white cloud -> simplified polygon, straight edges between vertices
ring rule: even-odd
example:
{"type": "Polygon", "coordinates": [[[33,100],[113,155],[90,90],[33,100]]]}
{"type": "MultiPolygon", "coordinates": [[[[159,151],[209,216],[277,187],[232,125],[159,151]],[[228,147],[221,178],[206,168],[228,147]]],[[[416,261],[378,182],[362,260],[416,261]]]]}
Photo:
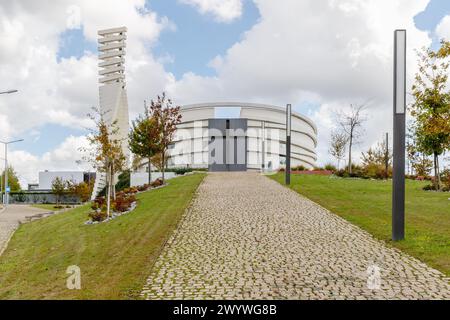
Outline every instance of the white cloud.
{"type": "MultiPolygon", "coordinates": [[[[173,81],[173,76],[165,71],[163,67],[153,56],[150,49],[164,29],[175,30],[174,25],[165,17],[161,17],[145,8],[145,0],[104,0],[94,1],[86,0],[38,1],[19,0],[12,2],[1,2],[0,7],[0,78],[3,79],[0,90],[19,89],[19,93],[0,96],[0,137],[4,140],[32,132],[48,123],[77,128],[91,126],[86,116],[91,107],[98,105],[98,71],[96,55],[86,51],[82,57],[57,59],[62,34],[68,30],[81,28],[87,40],[96,42],[97,30],[120,26],[128,26],[126,66],[130,109],[133,114],[141,110],[143,100],[162,91],[167,82],[173,81]]],[[[11,152],[11,163],[15,166],[22,178],[22,182],[35,180],[38,170],[51,169],[74,169],[78,140],[71,136],[59,148],[39,157],[24,151],[11,152]]],[[[32,135],[35,139],[39,135],[32,135]]]]}
{"type": "Polygon", "coordinates": [[[68,171],[75,170],[90,170],[90,165],[86,163],[77,164],[76,160],[82,160],[83,156],[79,149],[83,147],[88,147],[88,143],[85,137],[80,137],[70,136],[56,148],[50,152],[46,152],[41,156],[37,156],[23,150],[12,151],[8,152],[9,164],[13,166],[19,177],[22,187],[26,189],[27,183],[38,182],[38,172],[46,170],[68,171]]]}
{"type": "Polygon", "coordinates": [[[198,11],[202,14],[212,14],[217,21],[222,22],[230,22],[242,16],[242,0],[179,0],[180,2],[188,4],[197,8],[198,11]]]}
{"type": "MultiPolygon", "coordinates": [[[[391,130],[393,29],[405,27],[408,31],[408,77],[413,80],[416,60],[414,49],[431,44],[429,36],[415,27],[413,17],[425,9],[430,0],[301,0],[284,0],[283,4],[270,0],[254,0],[260,14],[259,21],[222,55],[218,56],[209,63],[217,72],[216,76],[204,77],[190,71],[177,81],[172,74],[164,69],[165,60],[159,60],[152,55],[151,49],[163,29],[175,30],[174,25],[167,19],[145,9],[145,0],[115,1],[66,0],[57,2],[49,0],[2,2],[0,9],[0,75],[4,89],[17,88],[21,93],[0,97],[0,135],[4,138],[30,130],[49,122],[75,127],[86,126],[85,115],[98,102],[97,73],[97,57],[87,51],[83,57],[57,60],[59,37],[68,27],[76,27],[78,18],[87,39],[95,42],[97,29],[126,25],[128,29],[126,74],[131,118],[142,109],[143,100],[152,97],[166,89],[177,104],[213,101],[243,101],[282,104],[291,103],[317,123],[319,131],[319,160],[323,163],[330,159],[327,153],[329,132],[335,126],[334,111],[354,103],[371,102],[369,110],[370,116],[365,128],[365,139],[355,152],[355,156],[381,138],[383,133],[391,130]],[[67,10],[72,4],[79,7],[80,17],[70,17],[74,10],[67,10]],[[300,108],[304,103],[319,105],[316,109],[300,108]]],[[[38,157],[22,151],[15,151],[18,170],[24,178],[35,179],[38,169],[74,168],[74,159],[78,159],[76,151],[64,151],[77,141],[71,140],[43,157],[38,157]]],[[[240,17],[242,13],[242,1],[218,1],[180,0],[196,7],[201,13],[212,14],[217,20],[227,22],[240,17]]],[[[447,30],[448,20],[444,19],[439,30],[447,30]]]]}
{"type": "MultiPolygon", "coordinates": [[[[393,43],[393,33],[395,29],[404,28],[408,30],[408,80],[413,80],[416,69],[415,49],[432,44],[428,34],[417,29],[413,17],[425,9],[430,0],[332,0],[326,1],[304,0],[285,0],[281,6],[278,2],[267,0],[255,0],[261,16],[258,23],[243,35],[242,40],[233,45],[226,53],[213,59],[209,64],[217,70],[217,77],[200,77],[194,74],[188,74],[169,88],[171,94],[184,103],[207,99],[245,100],[281,104],[292,103],[298,107],[312,96],[321,107],[309,115],[318,123],[320,138],[318,151],[320,162],[327,162],[329,158],[327,152],[330,127],[335,126],[337,122],[323,119],[332,119],[332,109],[342,109],[353,103],[371,102],[368,111],[370,117],[366,124],[366,135],[355,155],[381,138],[383,133],[391,131],[393,43]]],[[[296,109],[307,114],[306,109],[296,109]]]]}
{"type": "Polygon", "coordinates": [[[62,33],[80,23],[86,38],[95,43],[98,29],[126,25],[129,31],[126,65],[130,96],[130,109],[135,110],[141,106],[141,102],[146,96],[162,89],[164,83],[171,80],[171,75],[166,73],[161,64],[156,61],[149,49],[164,28],[172,28],[170,21],[166,17],[161,18],[146,9],[144,0],[112,0],[91,1],[87,0],[41,1],[37,3],[25,0],[10,2],[1,2],[0,11],[0,78],[4,79],[1,87],[19,89],[19,93],[7,97],[3,95],[0,100],[1,118],[11,125],[0,127],[0,135],[5,138],[10,137],[13,133],[10,128],[14,123],[14,133],[19,135],[23,132],[47,123],[55,123],[66,126],[78,126],[85,122],[85,116],[93,106],[98,105],[97,72],[97,56],[87,51],[80,59],[73,57],[58,61],[57,57],[62,33]],[[151,74],[152,80],[146,85],[132,80],[142,81],[144,76],[151,74]],[[73,19],[73,14],[80,15],[73,19]]]}
{"type": "Polygon", "coordinates": [[[436,34],[440,39],[444,39],[449,40],[450,38],[450,15],[447,15],[441,20],[436,29],[436,34]]]}

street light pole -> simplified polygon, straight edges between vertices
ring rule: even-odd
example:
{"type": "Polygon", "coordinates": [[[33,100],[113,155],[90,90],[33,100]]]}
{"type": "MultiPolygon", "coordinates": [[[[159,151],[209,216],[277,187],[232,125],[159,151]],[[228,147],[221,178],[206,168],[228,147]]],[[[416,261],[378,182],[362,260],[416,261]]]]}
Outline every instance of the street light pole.
{"type": "Polygon", "coordinates": [[[405,239],[405,152],[406,102],[406,43],[407,35],[406,30],[396,30],[394,40],[394,115],[393,174],[392,213],[392,237],[393,241],[399,241],[405,239]]]}
{"type": "Polygon", "coordinates": [[[5,181],[4,185],[5,193],[4,203],[5,207],[7,206],[9,202],[8,195],[8,158],[7,153],[8,149],[8,145],[13,143],[25,141],[22,139],[18,139],[20,140],[8,141],[9,142],[0,141],[0,143],[4,144],[5,148],[5,168],[4,172],[5,177],[5,181]]]}
{"type": "Polygon", "coordinates": [[[13,89],[15,90],[11,90],[0,92],[0,94],[9,94],[16,93],[19,91],[17,90],[13,89]]]}
{"type": "MultiPolygon", "coordinates": [[[[23,141],[23,139],[14,141],[8,142],[1,142],[0,140],[0,143],[3,143],[5,146],[5,170],[4,168],[5,175],[4,173],[5,182],[4,187],[5,197],[3,200],[5,207],[7,206],[8,202],[8,190],[7,192],[8,184],[8,175],[7,156],[7,145],[13,143],[23,141]]],[[[13,90],[9,90],[0,92],[0,96],[2,94],[11,94],[16,93],[19,91],[15,89],[11,89],[13,90]]]]}
{"type": "Polygon", "coordinates": [[[286,177],[286,185],[290,185],[291,181],[291,122],[292,108],[291,104],[287,104],[286,115],[286,173],[285,171],[286,177]]]}
{"type": "Polygon", "coordinates": [[[5,148],[5,167],[4,171],[5,181],[5,193],[4,204],[6,208],[7,206],[9,201],[8,196],[8,166],[7,149],[7,143],[4,144],[5,148]]]}
{"type": "MultiPolygon", "coordinates": [[[[0,176],[0,195],[3,195],[3,178],[1,173],[0,176]]],[[[5,160],[4,158],[0,158],[0,160],[5,160]]],[[[2,201],[3,203],[3,200],[2,201]]]]}

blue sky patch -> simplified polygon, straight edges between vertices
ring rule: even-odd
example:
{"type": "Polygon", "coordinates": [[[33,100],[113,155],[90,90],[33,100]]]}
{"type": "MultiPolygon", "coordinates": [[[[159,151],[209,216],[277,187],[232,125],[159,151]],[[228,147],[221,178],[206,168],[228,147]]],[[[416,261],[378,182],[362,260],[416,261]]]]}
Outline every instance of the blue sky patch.
{"type": "Polygon", "coordinates": [[[211,76],[215,75],[215,70],[207,65],[215,56],[225,54],[230,47],[241,39],[243,33],[251,28],[259,19],[259,12],[254,3],[250,0],[244,1],[243,11],[243,15],[230,23],[223,23],[215,21],[211,15],[202,15],[193,7],[173,1],[161,0],[147,1],[147,7],[151,10],[155,11],[161,16],[167,16],[176,26],[176,31],[167,31],[162,33],[156,46],[152,48],[154,53],[158,57],[169,57],[173,58],[173,62],[165,65],[166,70],[173,73],[179,80],[184,73],[192,71],[201,76],[211,76]]]}
{"type": "Polygon", "coordinates": [[[52,150],[56,149],[59,145],[65,141],[65,139],[71,135],[76,136],[81,136],[86,134],[88,132],[82,128],[78,129],[68,128],[60,125],[54,124],[47,124],[42,127],[27,131],[25,135],[20,137],[25,140],[16,146],[11,145],[11,149],[15,148],[25,150],[37,156],[41,156],[45,153],[52,150]]]}
{"type": "Polygon", "coordinates": [[[89,41],[85,39],[82,28],[78,29],[73,29],[67,30],[60,35],[59,52],[58,50],[57,57],[59,63],[63,58],[67,58],[74,57],[78,59],[82,57],[86,51],[89,51],[95,53],[97,52],[97,43],[89,41]]]}

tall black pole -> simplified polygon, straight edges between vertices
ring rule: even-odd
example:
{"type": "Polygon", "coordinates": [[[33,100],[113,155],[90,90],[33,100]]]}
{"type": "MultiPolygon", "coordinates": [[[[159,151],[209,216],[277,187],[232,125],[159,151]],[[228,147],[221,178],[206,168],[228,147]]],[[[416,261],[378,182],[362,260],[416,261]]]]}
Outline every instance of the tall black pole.
{"type": "Polygon", "coordinates": [[[286,173],[285,171],[286,179],[286,185],[290,185],[291,179],[291,126],[291,120],[292,108],[291,104],[288,104],[286,110],[286,173]]]}
{"type": "Polygon", "coordinates": [[[397,241],[405,239],[405,154],[406,100],[406,30],[395,30],[394,55],[394,116],[393,159],[393,182],[392,205],[392,240],[397,241]]]}

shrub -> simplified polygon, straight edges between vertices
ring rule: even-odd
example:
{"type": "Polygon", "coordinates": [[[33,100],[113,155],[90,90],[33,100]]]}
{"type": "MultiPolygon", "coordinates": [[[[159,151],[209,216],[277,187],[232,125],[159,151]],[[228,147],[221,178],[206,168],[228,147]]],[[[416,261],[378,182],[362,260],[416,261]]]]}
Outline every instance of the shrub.
{"type": "Polygon", "coordinates": [[[158,187],[163,185],[163,180],[159,178],[159,179],[156,180],[151,183],[151,185],[153,188],[158,187]]]}
{"type": "Polygon", "coordinates": [[[423,188],[424,191],[437,191],[435,185],[433,184],[429,184],[431,185],[427,185],[424,187],[423,188]]]}
{"type": "Polygon", "coordinates": [[[128,198],[129,197],[123,196],[118,196],[120,197],[116,197],[116,199],[114,202],[114,210],[120,212],[124,212],[128,211],[131,205],[131,203],[128,198]]]}
{"type": "Polygon", "coordinates": [[[279,171],[281,173],[286,171],[285,168],[280,168],[279,171]]]}
{"type": "Polygon", "coordinates": [[[94,211],[89,213],[89,217],[90,217],[92,221],[100,222],[105,220],[107,216],[107,215],[106,211],[98,210],[94,211]]]}
{"type": "Polygon", "coordinates": [[[441,174],[441,178],[443,186],[443,191],[444,191],[448,192],[450,189],[450,169],[444,169],[441,174]]]}
{"type": "Polygon", "coordinates": [[[364,167],[363,172],[363,176],[367,178],[378,179],[383,179],[386,177],[385,168],[384,166],[377,164],[371,163],[364,167]]]}
{"type": "Polygon", "coordinates": [[[69,194],[71,194],[79,198],[77,199],[83,203],[84,203],[90,200],[90,195],[91,197],[93,187],[93,183],[89,184],[88,184],[84,182],[78,183],[80,184],[70,183],[68,184],[69,194]]]}
{"type": "Polygon", "coordinates": [[[106,208],[106,198],[104,197],[97,197],[92,203],[91,207],[94,211],[95,210],[106,208]]]}
{"type": "MultiPolygon", "coordinates": [[[[131,187],[129,191],[130,194],[136,194],[138,191],[139,190],[135,187],[131,187]]],[[[146,187],[148,190],[148,184],[145,184],[144,187],[146,187]]]]}
{"type": "Polygon", "coordinates": [[[300,166],[292,167],[291,170],[294,171],[305,171],[307,170],[306,167],[302,166],[304,165],[298,165],[300,166]]]}
{"type": "Polygon", "coordinates": [[[137,187],[137,191],[142,192],[148,190],[149,186],[148,184],[144,184],[146,185],[139,186],[137,187]]]}
{"type": "Polygon", "coordinates": [[[337,171],[337,169],[334,165],[330,164],[326,164],[325,166],[325,170],[335,172],[337,171]]]}
{"type": "Polygon", "coordinates": [[[350,176],[348,172],[346,170],[342,169],[335,172],[336,177],[337,176],[343,178],[349,178],[350,176]]]}
{"type": "Polygon", "coordinates": [[[129,194],[128,197],[129,198],[131,202],[135,202],[136,200],[136,198],[134,194],[129,194]]]}
{"type": "Polygon", "coordinates": [[[123,172],[118,176],[118,181],[115,186],[116,191],[120,191],[130,187],[130,172],[131,171],[127,170],[123,172]]]}
{"type": "Polygon", "coordinates": [[[177,175],[184,175],[184,174],[192,172],[194,170],[191,168],[184,167],[181,167],[177,168],[172,168],[164,170],[167,172],[172,172],[176,174],[177,175]]]}

